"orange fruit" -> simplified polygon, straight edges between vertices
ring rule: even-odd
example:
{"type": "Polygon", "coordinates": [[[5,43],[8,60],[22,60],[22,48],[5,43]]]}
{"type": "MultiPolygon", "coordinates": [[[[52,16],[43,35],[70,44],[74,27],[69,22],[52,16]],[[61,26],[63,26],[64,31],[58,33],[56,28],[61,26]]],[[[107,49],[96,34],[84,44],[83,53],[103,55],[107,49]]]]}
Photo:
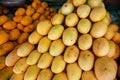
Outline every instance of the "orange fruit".
{"type": "Polygon", "coordinates": [[[22,23],[25,27],[26,26],[32,23],[33,20],[32,17],[28,16],[24,16],[21,21],[21,25],[22,23]]]}

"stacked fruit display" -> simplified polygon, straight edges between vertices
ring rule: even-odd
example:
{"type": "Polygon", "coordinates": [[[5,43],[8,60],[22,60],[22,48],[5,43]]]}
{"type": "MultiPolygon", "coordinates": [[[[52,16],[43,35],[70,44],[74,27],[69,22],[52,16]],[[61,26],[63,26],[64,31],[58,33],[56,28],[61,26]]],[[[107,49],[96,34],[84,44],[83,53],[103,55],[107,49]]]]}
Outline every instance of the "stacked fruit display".
{"type": "MultiPolygon", "coordinates": [[[[21,44],[26,41],[27,41],[28,37],[31,33],[32,32],[36,29],[36,25],[37,25],[39,21],[47,19],[51,19],[52,16],[55,15],[57,10],[55,8],[51,7],[48,6],[48,3],[40,1],[41,0],[32,0],[34,1],[30,4],[25,4],[25,6],[20,7],[12,9],[11,8],[7,8],[2,6],[0,6],[0,80],[8,80],[11,76],[13,73],[13,67],[8,67],[10,66],[14,66],[12,65],[16,63],[16,61],[14,59],[14,57],[16,54],[13,54],[11,55],[12,52],[16,52],[13,50],[15,49],[21,44]],[[6,56],[10,56],[9,55],[13,56],[11,59],[13,59],[14,61],[12,64],[6,64],[5,61],[7,58],[6,56]]],[[[17,60],[19,59],[18,57],[17,60]]]]}
{"type": "MultiPolygon", "coordinates": [[[[46,19],[39,21],[36,25],[35,29],[31,32],[27,38],[27,41],[25,41],[17,46],[10,52],[9,53],[2,61],[1,57],[1,62],[5,61],[4,65],[9,66],[1,71],[0,72],[0,79],[2,80],[6,80],[8,76],[10,79],[8,80],[116,80],[117,78],[117,74],[120,75],[120,70],[116,61],[117,60],[119,59],[120,53],[120,38],[119,27],[115,24],[111,23],[111,20],[110,15],[105,8],[104,3],[100,0],[68,0],[68,1],[64,3],[57,13],[50,19],[46,19]],[[5,76],[1,75],[5,73],[5,76]]],[[[26,22],[26,18],[24,21],[23,19],[23,24],[27,24],[31,21],[26,22]]],[[[22,25],[22,23],[23,17],[20,21],[22,25]]]]}

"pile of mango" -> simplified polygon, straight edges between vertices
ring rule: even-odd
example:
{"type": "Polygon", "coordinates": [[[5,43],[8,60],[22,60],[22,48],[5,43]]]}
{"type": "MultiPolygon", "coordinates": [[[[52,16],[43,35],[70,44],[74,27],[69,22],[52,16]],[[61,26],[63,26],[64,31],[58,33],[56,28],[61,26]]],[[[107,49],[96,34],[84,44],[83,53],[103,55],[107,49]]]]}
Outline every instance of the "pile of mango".
{"type": "Polygon", "coordinates": [[[59,10],[57,10],[54,8],[49,8],[48,4],[39,0],[35,0],[29,5],[27,5],[23,8],[18,8],[15,13],[15,16],[11,19],[4,15],[0,15],[0,35],[0,50],[0,80],[119,80],[120,74],[120,66],[117,62],[120,58],[120,36],[119,27],[117,24],[111,23],[111,18],[109,12],[105,8],[105,6],[102,0],[68,0],[63,4],[59,10]],[[21,39],[20,36],[24,33],[23,37],[21,39]],[[6,18],[3,20],[1,19],[6,18]]]}

